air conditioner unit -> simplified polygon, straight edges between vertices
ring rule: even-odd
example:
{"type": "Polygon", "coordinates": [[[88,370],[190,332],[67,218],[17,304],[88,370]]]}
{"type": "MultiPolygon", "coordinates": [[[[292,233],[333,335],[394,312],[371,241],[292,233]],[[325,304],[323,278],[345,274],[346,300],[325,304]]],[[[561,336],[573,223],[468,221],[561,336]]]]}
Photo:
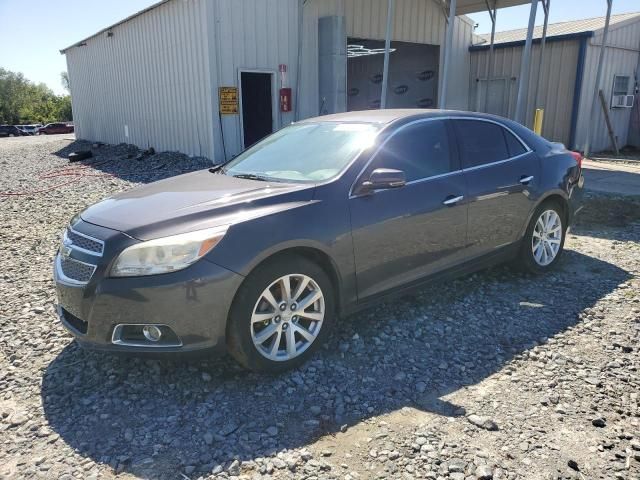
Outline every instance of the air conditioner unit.
{"type": "Polygon", "coordinates": [[[632,108],[634,103],[634,95],[615,95],[612,97],[611,108],[632,108]]]}

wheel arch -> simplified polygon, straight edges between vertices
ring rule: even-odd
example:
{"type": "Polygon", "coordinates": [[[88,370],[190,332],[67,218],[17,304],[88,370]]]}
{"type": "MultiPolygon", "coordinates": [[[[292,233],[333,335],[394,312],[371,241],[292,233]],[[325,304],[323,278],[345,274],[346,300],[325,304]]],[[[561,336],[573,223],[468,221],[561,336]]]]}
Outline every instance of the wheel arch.
{"type": "Polygon", "coordinates": [[[336,262],[331,255],[319,247],[314,245],[299,244],[297,245],[283,245],[258,259],[252,264],[243,282],[256,270],[265,264],[276,260],[280,257],[291,256],[296,256],[304,258],[318,265],[327,275],[331,281],[337,310],[336,314],[338,314],[343,310],[342,279],[338,266],[336,262]]]}
{"type": "Polygon", "coordinates": [[[546,195],[540,199],[535,208],[534,211],[538,209],[540,205],[549,202],[555,202],[562,207],[563,220],[565,221],[565,226],[568,226],[569,222],[569,205],[568,200],[564,192],[559,191],[557,192],[551,192],[546,195]]]}
{"type": "Polygon", "coordinates": [[[563,208],[563,219],[566,225],[569,226],[569,205],[566,193],[559,189],[547,192],[539,198],[529,213],[526,221],[520,233],[520,238],[523,238],[531,221],[533,216],[540,206],[546,202],[553,201],[557,202],[563,208]]]}

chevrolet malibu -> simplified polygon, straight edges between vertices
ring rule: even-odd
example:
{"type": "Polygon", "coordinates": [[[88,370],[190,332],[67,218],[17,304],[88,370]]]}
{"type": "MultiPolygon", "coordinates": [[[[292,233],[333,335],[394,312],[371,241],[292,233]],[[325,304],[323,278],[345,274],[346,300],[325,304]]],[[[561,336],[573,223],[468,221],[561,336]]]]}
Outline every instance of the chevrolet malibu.
{"type": "Polygon", "coordinates": [[[542,138],[511,120],[483,114],[430,110],[381,110],[331,115],[295,123],[262,140],[226,164],[153,183],[114,196],[92,206],[74,217],[65,231],[54,269],[60,319],[81,345],[95,349],[124,352],[160,352],[227,351],[240,363],[253,371],[276,372],[301,364],[323,343],[337,318],[435,279],[466,273],[511,259],[534,274],[551,270],[561,257],[567,229],[579,209],[583,183],[580,155],[542,138]]]}

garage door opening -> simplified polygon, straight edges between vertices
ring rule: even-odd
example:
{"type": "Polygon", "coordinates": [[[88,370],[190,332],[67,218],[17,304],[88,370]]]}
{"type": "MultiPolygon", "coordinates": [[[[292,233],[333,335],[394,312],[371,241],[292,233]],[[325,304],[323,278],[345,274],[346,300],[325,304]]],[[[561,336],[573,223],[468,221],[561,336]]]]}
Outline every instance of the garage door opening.
{"type": "MultiPolygon", "coordinates": [[[[389,87],[387,101],[387,108],[436,108],[438,79],[439,47],[433,45],[394,41],[391,45],[389,68],[389,87]]],[[[347,53],[347,110],[351,111],[380,108],[384,54],[384,41],[358,38],[348,38],[347,53]]]]}
{"type": "Polygon", "coordinates": [[[273,132],[273,93],[272,89],[273,73],[241,71],[241,90],[242,120],[243,142],[245,148],[252,145],[273,132]]]}

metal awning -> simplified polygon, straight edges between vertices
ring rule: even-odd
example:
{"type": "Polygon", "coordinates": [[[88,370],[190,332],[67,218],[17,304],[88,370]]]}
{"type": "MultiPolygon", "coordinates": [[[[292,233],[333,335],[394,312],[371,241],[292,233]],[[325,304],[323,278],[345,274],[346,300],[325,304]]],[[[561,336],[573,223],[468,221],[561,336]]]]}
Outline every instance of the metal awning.
{"type": "MultiPolygon", "coordinates": [[[[462,15],[487,11],[487,4],[485,0],[457,0],[456,4],[455,15],[462,15]]],[[[526,5],[532,2],[529,0],[499,0],[497,3],[497,8],[501,9],[521,5],[526,5]]],[[[442,3],[448,10],[449,6],[449,2],[442,0],[442,3]]]]}
{"type": "MultiPolygon", "coordinates": [[[[453,31],[453,24],[456,16],[460,15],[488,11],[492,23],[487,70],[487,91],[484,104],[486,112],[489,84],[492,74],[493,51],[495,42],[495,34],[497,10],[520,5],[530,5],[529,18],[520,71],[518,82],[515,116],[515,120],[526,125],[526,100],[528,96],[529,88],[530,62],[537,9],[539,1],[544,11],[544,24],[542,28],[540,63],[537,81],[534,87],[534,107],[538,107],[540,101],[539,96],[540,73],[544,56],[544,51],[547,34],[549,13],[551,0],[439,0],[447,21],[446,35],[442,47],[444,52],[443,67],[441,74],[442,80],[439,95],[438,108],[445,109],[449,74],[452,53],[453,31]]],[[[389,72],[389,59],[395,4],[394,0],[388,0],[388,9],[386,30],[381,103],[381,108],[385,108],[386,104],[389,72]]],[[[602,67],[611,14],[612,0],[605,0],[607,4],[607,10],[603,35],[602,47],[599,54],[595,90],[589,118],[592,119],[595,112],[602,72],[602,67]]],[[[585,152],[585,156],[589,154],[592,120],[587,125],[585,152]]]]}
{"type": "MultiPolygon", "coordinates": [[[[439,0],[447,21],[447,28],[443,47],[444,57],[441,87],[438,104],[439,108],[445,108],[449,72],[451,60],[451,46],[453,39],[453,21],[456,16],[485,11],[489,11],[492,21],[492,30],[495,34],[495,26],[496,10],[515,6],[535,3],[533,16],[535,20],[535,8],[538,0],[439,0]]],[[[394,0],[388,0],[388,9],[386,27],[382,90],[380,108],[386,108],[390,46],[392,33],[395,4],[394,0]]],[[[493,50],[493,40],[491,44],[493,50]]]]}

